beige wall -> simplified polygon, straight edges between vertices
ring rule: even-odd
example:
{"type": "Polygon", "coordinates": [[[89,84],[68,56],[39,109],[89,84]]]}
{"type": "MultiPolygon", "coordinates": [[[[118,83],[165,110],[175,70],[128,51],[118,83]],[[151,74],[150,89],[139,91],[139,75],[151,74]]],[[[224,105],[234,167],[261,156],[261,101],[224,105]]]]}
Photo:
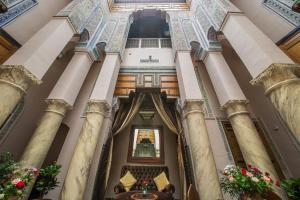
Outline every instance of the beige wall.
{"type": "Polygon", "coordinates": [[[227,62],[244,93],[246,97],[250,102],[250,105],[255,115],[263,124],[266,131],[266,137],[269,143],[272,143],[271,148],[277,157],[283,171],[286,176],[300,177],[300,155],[299,146],[297,147],[296,140],[292,138],[292,134],[288,132],[288,130],[275,109],[269,99],[265,96],[262,88],[257,86],[253,86],[248,82],[252,79],[251,76],[242,62],[232,48],[227,40],[222,40],[223,54],[227,62]]]}
{"type": "Polygon", "coordinates": [[[262,5],[263,0],[229,0],[249,17],[252,22],[257,26],[269,37],[275,42],[279,41],[282,38],[288,33],[294,29],[295,27],[292,25],[287,21],[276,14],[262,5]]]}
{"type": "Polygon", "coordinates": [[[23,44],[35,33],[40,29],[57,13],[68,4],[72,0],[38,0],[38,4],[27,12],[18,17],[3,28],[8,34],[9,34],[17,41],[21,44],[23,44]]]}
{"type": "MultiPolygon", "coordinates": [[[[138,115],[134,118],[133,122],[129,124],[127,128],[114,137],[114,145],[112,162],[109,180],[107,189],[105,197],[109,198],[110,197],[114,197],[114,193],[113,190],[114,186],[118,184],[120,179],[121,169],[123,165],[148,165],[146,164],[128,163],[127,158],[129,143],[130,133],[132,125],[163,125],[162,120],[156,112],[154,118],[150,121],[146,121],[142,120],[140,116],[138,115]]],[[[175,191],[174,198],[179,199],[180,197],[180,188],[178,168],[177,153],[177,136],[173,133],[164,125],[163,128],[164,141],[165,161],[164,165],[168,166],[169,171],[170,181],[175,187],[175,191]]]]}

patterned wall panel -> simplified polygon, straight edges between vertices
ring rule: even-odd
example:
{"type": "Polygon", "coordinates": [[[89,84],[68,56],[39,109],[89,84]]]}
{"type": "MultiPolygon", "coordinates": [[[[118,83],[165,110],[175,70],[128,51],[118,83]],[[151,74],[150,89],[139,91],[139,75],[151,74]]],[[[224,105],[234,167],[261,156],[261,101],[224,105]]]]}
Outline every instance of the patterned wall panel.
{"type": "Polygon", "coordinates": [[[263,4],[274,12],[288,21],[292,24],[296,26],[300,26],[300,14],[293,11],[292,12],[292,7],[296,0],[263,0],[263,4]]]}
{"type": "Polygon", "coordinates": [[[37,0],[1,0],[3,1],[6,6],[7,4],[8,11],[0,14],[0,27],[2,27],[6,25],[13,20],[27,11],[39,3],[38,2],[37,0]]]}
{"type": "Polygon", "coordinates": [[[121,68],[118,78],[115,90],[115,95],[120,96],[127,97],[131,91],[135,91],[137,87],[138,88],[161,88],[161,91],[166,93],[169,98],[177,98],[179,95],[179,90],[177,78],[175,69],[162,70],[165,72],[159,72],[159,70],[147,70],[123,69],[121,68]]]}

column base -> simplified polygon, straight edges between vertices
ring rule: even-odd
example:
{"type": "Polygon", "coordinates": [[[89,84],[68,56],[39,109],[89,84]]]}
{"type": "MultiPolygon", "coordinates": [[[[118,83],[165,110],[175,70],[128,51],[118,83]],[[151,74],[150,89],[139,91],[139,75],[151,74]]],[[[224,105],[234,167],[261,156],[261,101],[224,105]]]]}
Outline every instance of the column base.
{"type": "Polygon", "coordinates": [[[270,66],[256,78],[249,82],[254,85],[262,85],[265,90],[265,94],[267,95],[275,107],[279,112],[281,116],[288,126],[300,144],[300,127],[299,123],[300,119],[300,66],[296,64],[273,64],[270,66]]]}
{"type": "Polygon", "coordinates": [[[26,94],[27,90],[34,85],[41,84],[41,80],[37,79],[33,74],[24,67],[20,65],[0,65],[0,92],[1,90],[0,97],[0,127],[11,113],[15,107],[21,99],[24,94],[26,94]]]}

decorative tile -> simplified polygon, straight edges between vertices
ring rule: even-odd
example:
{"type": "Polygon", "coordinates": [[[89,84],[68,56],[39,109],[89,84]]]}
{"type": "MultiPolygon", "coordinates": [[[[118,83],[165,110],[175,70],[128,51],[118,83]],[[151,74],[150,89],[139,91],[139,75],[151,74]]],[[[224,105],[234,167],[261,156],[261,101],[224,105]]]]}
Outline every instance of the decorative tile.
{"type": "Polygon", "coordinates": [[[6,25],[10,22],[17,18],[17,17],[21,15],[39,3],[38,2],[37,0],[6,0],[6,2],[4,2],[7,6],[8,7],[8,11],[4,13],[0,14],[0,27],[2,27],[6,25]]]}

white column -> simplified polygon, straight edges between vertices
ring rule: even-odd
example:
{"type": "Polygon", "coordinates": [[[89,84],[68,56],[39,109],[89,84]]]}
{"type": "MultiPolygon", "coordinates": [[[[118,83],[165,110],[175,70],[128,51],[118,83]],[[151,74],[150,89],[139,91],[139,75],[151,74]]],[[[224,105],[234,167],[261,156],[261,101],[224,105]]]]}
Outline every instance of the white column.
{"type": "Polygon", "coordinates": [[[184,52],[178,51],[176,59],[176,68],[179,85],[181,99],[184,104],[184,117],[186,117],[188,127],[189,141],[193,163],[195,178],[200,199],[205,200],[212,200],[223,199],[221,191],[215,162],[209,139],[204,117],[203,106],[203,97],[200,90],[191,57],[189,52],[184,52]]]}

